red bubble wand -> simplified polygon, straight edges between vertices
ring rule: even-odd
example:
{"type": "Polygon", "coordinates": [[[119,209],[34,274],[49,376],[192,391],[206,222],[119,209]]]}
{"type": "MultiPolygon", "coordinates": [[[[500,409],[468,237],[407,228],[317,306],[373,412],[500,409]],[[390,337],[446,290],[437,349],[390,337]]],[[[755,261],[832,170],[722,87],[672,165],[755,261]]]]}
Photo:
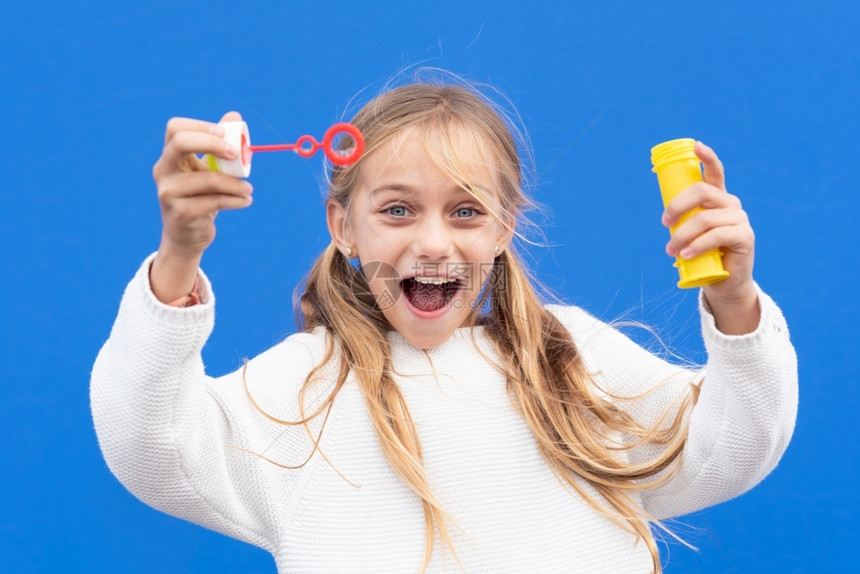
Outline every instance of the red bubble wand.
{"type": "Polygon", "coordinates": [[[325,133],[321,142],[309,135],[303,135],[294,143],[263,145],[251,145],[247,125],[243,120],[219,123],[225,132],[225,139],[241,151],[239,158],[228,160],[210,155],[206,158],[210,169],[239,177],[248,177],[250,173],[252,154],[258,152],[281,151],[294,151],[302,157],[309,158],[321,149],[332,164],[343,167],[351,165],[359,159],[365,149],[365,142],[361,131],[354,125],[343,122],[332,125],[325,133]],[[335,140],[339,137],[350,136],[353,145],[343,149],[336,149],[335,140]]]}

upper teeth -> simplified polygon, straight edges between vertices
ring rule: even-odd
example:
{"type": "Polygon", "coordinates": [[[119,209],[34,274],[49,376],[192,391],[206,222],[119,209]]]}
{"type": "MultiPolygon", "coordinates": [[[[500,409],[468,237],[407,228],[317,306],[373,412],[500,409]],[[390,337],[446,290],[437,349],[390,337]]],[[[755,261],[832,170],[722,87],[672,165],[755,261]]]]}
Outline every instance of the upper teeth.
{"type": "Polygon", "coordinates": [[[440,285],[444,283],[448,282],[448,280],[442,278],[420,277],[414,277],[415,281],[425,284],[429,284],[440,285]]]}

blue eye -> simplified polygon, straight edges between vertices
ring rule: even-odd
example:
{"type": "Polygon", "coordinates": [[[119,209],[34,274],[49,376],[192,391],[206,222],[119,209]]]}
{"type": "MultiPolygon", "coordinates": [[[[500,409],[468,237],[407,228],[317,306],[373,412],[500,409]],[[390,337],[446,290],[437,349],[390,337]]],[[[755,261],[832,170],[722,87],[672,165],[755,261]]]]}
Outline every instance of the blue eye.
{"type": "Polygon", "coordinates": [[[456,211],[457,217],[463,218],[467,218],[473,216],[475,212],[475,209],[470,207],[461,207],[456,211]]]}
{"type": "Polygon", "coordinates": [[[406,216],[407,212],[406,208],[402,206],[394,206],[387,208],[387,212],[391,215],[395,217],[402,217],[406,216]]]}

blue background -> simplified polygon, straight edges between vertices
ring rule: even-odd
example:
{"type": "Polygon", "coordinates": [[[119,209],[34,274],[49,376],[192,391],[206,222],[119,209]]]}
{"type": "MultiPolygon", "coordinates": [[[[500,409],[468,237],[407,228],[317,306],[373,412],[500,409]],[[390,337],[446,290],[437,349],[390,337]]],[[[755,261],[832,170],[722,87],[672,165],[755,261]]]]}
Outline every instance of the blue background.
{"type": "MultiPolygon", "coordinates": [[[[650,171],[649,147],[664,140],[689,135],[717,149],[727,167],[729,190],[741,197],[758,233],[756,279],[778,301],[787,316],[800,361],[801,401],[796,435],[778,469],[749,495],[684,519],[684,532],[701,552],[670,544],[667,572],[831,572],[851,570],[857,511],[857,377],[849,362],[856,359],[858,252],[858,30],[860,11],[856,2],[722,2],[719,7],[687,2],[372,2],[19,2],[0,5],[0,112],[4,116],[2,206],[0,213],[0,435],[3,491],[0,497],[0,570],[12,572],[203,572],[220,571],[275,572],[267,553],[159,513],[138,502],[111,476],[101,458],[89,415],[88,378],[95,355],[108,334],[122,290],[144,257],[158,246],[161,223],[150,169],[160,152],[165,121],[174,114],[213,119],[233,108],[245,114],[256,143],[278,143],[308,132],[320,136],[327,126],[371,97],[398,70],[428,64],[496,85],[513,100],[531,137],[539,176],[535,195],[553,217],[543,223],[551,247],[532,250],[534,267],[547,286],[605,318],[627,317],[653,325],[679,353],[702,361],[694,293],[675,289],[655,177],[650,171]]],[[[218,324],[203,356],[212,374],[226,373],[292,331],[291,291],[327,242],[321,201],[322,160],[270,153],[254,163],[255,204],[248,211],[220,215],[217,240],[203,261],[219,295],[218,324]]]]}

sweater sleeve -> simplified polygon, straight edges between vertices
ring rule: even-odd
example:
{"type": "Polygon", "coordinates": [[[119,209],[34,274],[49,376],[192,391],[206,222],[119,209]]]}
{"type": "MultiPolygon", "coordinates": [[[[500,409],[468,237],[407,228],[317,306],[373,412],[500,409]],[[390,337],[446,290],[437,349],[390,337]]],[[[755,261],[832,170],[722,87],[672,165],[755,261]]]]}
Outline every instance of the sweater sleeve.
{"type": "MultiPolygon", "coordinates": [[[[678,468],[672,478],[656,487],[641,492],[643,509],[656,519],[665,519],[689,513],[735,497],[752,488],[774,469],[786,448],[793,432],[797,409],[798,389],[796,357],[782,313],[769,296],[759,289],[761,320],[754,332],[738,336],[725,335],[718,330],[701,294],[699,300],[703,337],[708,357],[706,367],[693,369],[673,364],[645,350],[617,330],[576,308],[551,309],[570,330],[598,387],[641,425],[665,428],[671,423],[682,401],[698,388],[698,398],[689,415],[688,435],[678,468]]],[[[647,443],[625,450],[632,464],[645,463],[659,455],[663,446],[647,443]]]]}
{"type": "Polygon", "coordinates": [[[267,392],[284,395],[303,381],[297,374],[305,371],[307,354],[283,344],[249,362],[247,368],[214,380],[205,374],[201,351],[214,325],[214,299],[209,282],[201,272],[200,292],[205,303],[187,308],[170,307],[159,302],[151,292],[148,275],[152,255],[143,265],[125,291],[111,334],[97,357],[91,377],[91,409],[102,453],[111,471],[130,492],[154,508],[272,551],[278,535],[278,521],[290,499],[287,488],[295,482],[296,470],[286,470],[265,460],[280,457],[282,446],[298,459],[310,452],[303,428],[290,435],[261,412],[257,405],[248,399],[248,389],[260,375],[289,384],[267,392]],[[281,435],[299,437],[288,445],[276,444],[281,435]],[[292,368],[282,367],[292,359],[292,368]]]}

